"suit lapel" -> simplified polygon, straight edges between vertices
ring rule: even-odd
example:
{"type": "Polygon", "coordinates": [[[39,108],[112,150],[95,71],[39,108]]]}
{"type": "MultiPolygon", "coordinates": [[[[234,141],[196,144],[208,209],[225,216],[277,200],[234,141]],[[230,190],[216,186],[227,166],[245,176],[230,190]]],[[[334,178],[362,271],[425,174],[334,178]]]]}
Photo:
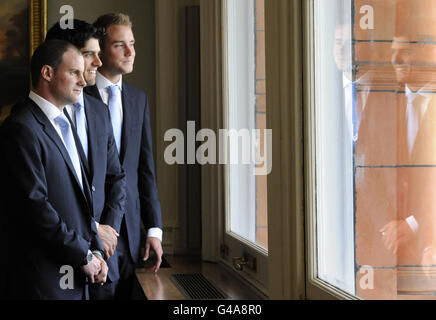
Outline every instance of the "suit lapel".
{"type": "Polygon", "coordinates": [[[53,126],[49,120],[35,103],[30,99],[31,103],[31,111],[36,119],[42,126],[44,131],[54,143],[57,147],[61,154],[68,168],[74,176],[75,181],[78,185],[80,190],[81,190],[88,203],[88,199],[80,186],[81,185],[79,181],[67,150],[64,145],[61,139],[53,126]]]}
{"type": "Polygon", "coordinates": [[[97,118],[94,110],[91,106],[88,99],[86,94],[84,94],[84,100],[86,117],[88,128],[87,132],[88,138],[88,159],[90,178],[90,182],[92,183],[94,176],[94,169],[97,164],[93,162],[97,160],[97,140],[96,142],[97,136],[97,118]]]}
{"type": "Polygon", "coordinates": [[[122,93],[123,115],[122,138],[121,146],[120,159],[121,164],[123,164],[126,157],[127,149],[129,145],[128,143],[130,139],[130,130],[133,124],[133,118],[136,113],[134,109],[136,106],[131,95],[129,93],[128,87],[124,81],[123,82],[122,93]]]}

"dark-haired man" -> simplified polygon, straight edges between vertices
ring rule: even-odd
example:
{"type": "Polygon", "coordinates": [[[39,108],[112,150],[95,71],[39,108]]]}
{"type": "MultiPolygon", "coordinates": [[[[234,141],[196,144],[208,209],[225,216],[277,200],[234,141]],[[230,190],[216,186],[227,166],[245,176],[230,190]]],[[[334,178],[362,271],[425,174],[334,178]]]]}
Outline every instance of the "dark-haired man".
{"type": "Polygon", "coordinates": [[[162,254],[162,226],[161,209],[158,197],[154,168],[149,108],[147,94],[122,79],[122,75],[132,73],[135,55],[134,38],[129,17],[123,14],[107,14],[98,18],[94,26],[105,30],[105,35],[101,40],[101,57],[103,64],[99,69],[96,80],[96,86],[87,87],[86,92],[102,100],[108,107],[111,117],[115,140],[120,154],[121,163],[126,173],[127,193],[126,211],[121,228],[116,254],[118,258],[120,271],[120,281],[112,285],[104,285],[97,293],[100,297],[109,298],[129,298],[135,275],[134,270],[140,254],[140,226],[141,218],[147,233],[144,260],[149,258],[150,247],[156,254],[156,260],[151,267],[156,273],[160,266],[162,254]]]}
{"type": "MultiPolygon", "coordinates": [[[[109,281],[117,281],[119,277],[117,259],[112,257],[115,251],[125,208],[126,193],[125,176],[124,172],[121,168],[117,149],[115,144],[107,106],[99,100],[85,93],[80,95],[78,103],[67,105],[65,109],[70,120],[77,133],[78,143],[83,162],[87,164],[86,169],[92,190],[93,200],[94,217],[97,223],[98,234],[103,244],[109,269],[108,275],[109,281]]],[[[99,31],[92,25],[80,20],[74,19],[74,29],[61,29],[59,22],[50,28],[45,39],[59,39],[67,41],[76,46],[82,54],[84,59],[84,78],[87,85],[94,85],[97,70],[102,64],[98,56],[100,51],[99,42],[99,31]]]]}
{"type": "Polygon", "coordinates": [[[7,234],[8,244],[1,244],[8,250],[4,253],[8,277],[7,298],[18,299],[82,299],[86,298],[85,281],[105,283],[107,273],[107,265],[101,257],[103,253],[103,247],[98,237],[92,213],[92,197],[84,169],[79,157],[71,127],[63,112],[65,105],[77,102],[86,83],[83,78],[84,62],[81,53],[73,46],[66,41],[52,40],[45,42],[37,48],[31,60],[32,83],[34,88],[25,101],[14,106],[12,114],[1,127],[0,136],[0,151],[2,155],[0,168],[0,181],[2,200],[4,207],[2,223],[8,227],[3,229],[7,234]]]}

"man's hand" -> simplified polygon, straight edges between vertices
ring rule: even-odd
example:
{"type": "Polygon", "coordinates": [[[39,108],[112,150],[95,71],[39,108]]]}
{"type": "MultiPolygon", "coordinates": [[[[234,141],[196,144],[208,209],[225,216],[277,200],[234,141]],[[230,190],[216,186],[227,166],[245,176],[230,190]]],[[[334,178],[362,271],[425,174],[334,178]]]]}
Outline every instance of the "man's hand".
{"type": "Polygon", "coordinates": [[[393,254],[397,254],[398,247],[402,246],[408,243],[412,236],[413,232],[405,220],[394,220],[385,225],[382,229],[378,230],[381,232],[383,241],[385,248],[393,254]]]}
{"type": "Polygon", "coordinates": [[[100,273],[101,269],[101,264],[100,260],[96,259],[94,254],[92,261],[87,264],[81,267],[83,271],[92,283],[95,283],[94,278],[100,273]]]}
{"type": "Polygon", "coordinates": [[[117,239],[119,235],[112,227],[108,225],[104,225],[100,224],[98,227],[98,234],[100,238],[103,245],[104,251],[105,254],[107,258],[110,258],[115,252],[116,247],[117,243],[117,239]]]}
{"type": "Polygon", "coordinates": [[[108,268],[107,264],[101,256],[97,254],[94,254],[94,258],[95,258],[100,261],[101,266],[101,270],[100,271],[94,278],[94,282],[96,283],[100,283],[102,285],[106,282],[107,278],[108,268]]]}
{"type": "Polygon", "coordinates": [[[150,246],[153,251],[154,251],[156,255],[156,259],[155,263],[151,266],[150,267],[146,267],[147,270],[154,270],[155,274],[159,270],[162,259],[163,250],[162,248],[161,241],[157,238],[153,237],[149,237],[146,239],[145,250],[145,254],[143,259],[144,261],[148,260],[150,251],[150,246]]]}

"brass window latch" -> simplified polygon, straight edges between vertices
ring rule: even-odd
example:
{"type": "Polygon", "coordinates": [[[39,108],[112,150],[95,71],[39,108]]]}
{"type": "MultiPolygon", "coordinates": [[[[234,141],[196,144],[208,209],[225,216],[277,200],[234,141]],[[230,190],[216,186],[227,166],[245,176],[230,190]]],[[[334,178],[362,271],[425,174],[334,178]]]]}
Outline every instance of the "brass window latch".
{"type": "Polygon", "coordinates": [[[241,271],[242,271],[245,265],[247,265],[247,262],[244,257],[237,257],[233,258],[233,265],[236,270],[241,271]]]}
{"type": "Polygon", "coordinates": [[[246,267],[248,269],[254,272],[256,272],[256,258],[248,253],[244,253],[242,257],[234,257],[233,260],[233,265],[236,270],[241,271],[246,267]]]}

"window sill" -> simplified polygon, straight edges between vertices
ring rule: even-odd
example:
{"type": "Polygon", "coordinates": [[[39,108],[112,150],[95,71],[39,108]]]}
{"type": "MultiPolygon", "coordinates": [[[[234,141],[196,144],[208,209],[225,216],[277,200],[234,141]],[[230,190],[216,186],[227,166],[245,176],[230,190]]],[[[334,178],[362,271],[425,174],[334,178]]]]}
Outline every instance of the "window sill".
{"type": "Polygon", "coordinates": [[[141,267],[136,270],[136,276],[145,296],[149,300],[183,300],[187,299],[172,281],[171,276],[175,274],[185,274],[200,273],[212,283],[221,291],[227,295],[227,300],[259,300],[264,299],[239,279],[230,273],[227,268],[219,264],[201,261],[199,257],[179,256],[164,256],[170,266],[166,268],[160,268],[157,274],[147,271],[141,267]]]}

